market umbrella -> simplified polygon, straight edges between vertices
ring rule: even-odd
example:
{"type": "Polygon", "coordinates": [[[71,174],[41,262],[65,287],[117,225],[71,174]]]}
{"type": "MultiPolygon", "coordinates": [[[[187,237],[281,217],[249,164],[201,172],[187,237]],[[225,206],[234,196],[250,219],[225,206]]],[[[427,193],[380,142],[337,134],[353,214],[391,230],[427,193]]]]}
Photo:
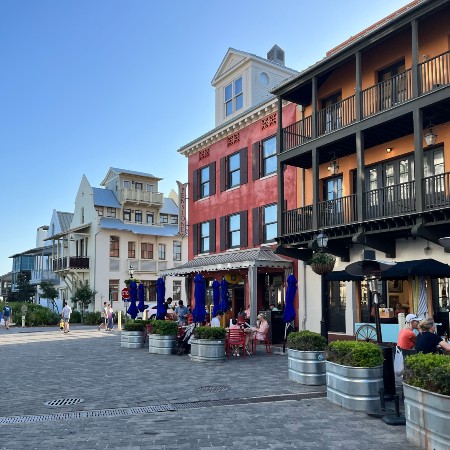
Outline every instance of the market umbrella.
{"type": "Polygon", "coordinates": [[[136,305],[137,297],[137,285],[136,281],[132,280],[129,287],[130,295],[130,305],[127,311],[127,312],[133,320],[134,319],[135,319],[139,311],[136,305]]]}
{"type": "Polygon", "coordinates": [[[289,328],[292,327],[291,322],[295,319],[296,315],[294,307],[294,300],[297,288],[297,281],[294,275],[290,274],[287,279],[287,285],[285,301],[285,307],[282,318],[285,325],[285,330],[283,348],[283,353],[285,350],[285,346],[289,328]]]}
{"type": "Polygon", "coordinates": [[[213,309],[212,314],[214,318],[220,309],[220,292],[219,287],[220,289],[220,283],[216,280],[215,279],[212,285],[213,291],[213,309]]]}
{"type": "Polygon", "coordinates": [[[227,311],[228,307],[228,283],[224,277],[221,282],[221,299],[220,308],[223,312],[227,311]]]}
{"type": "Polygon", "coordinates": [[[425,277],[421,276],[420,275],[418,282],[418,303],[417,314],[418,316],[423,318],[427,317],[428,311],[427,297],[426,292],[426,288],[425,277]]]}
{"type": "Polygon", "coordinates": [[[206,317],[205,304],[205,280],[201,274],[197,274],[194,278],[195,287],[194,292],[194,296],[195,304],[194,309],[192,312],[193,318],[193,322],[197,323],[204,322],[206,317]]]}
{"type": "Polygon", "coordinates": [[[165,306],[164,308],[165,296],[165,285],[164,280],[161,276],[159,279],[158,277],[156,284],[157,306],[156,319],[159,320],[164,320],[167,312],[165,306]]]}
{"type": "Polygon", "coordinates": [[[138,299],[139,301],[138,306],[137,306],[139,311],[142,312],[147,308],[148,308],[148,305],[145,305],[144,300],[144,287],[143,283],[140,283],[138,287],[138,299]]]}

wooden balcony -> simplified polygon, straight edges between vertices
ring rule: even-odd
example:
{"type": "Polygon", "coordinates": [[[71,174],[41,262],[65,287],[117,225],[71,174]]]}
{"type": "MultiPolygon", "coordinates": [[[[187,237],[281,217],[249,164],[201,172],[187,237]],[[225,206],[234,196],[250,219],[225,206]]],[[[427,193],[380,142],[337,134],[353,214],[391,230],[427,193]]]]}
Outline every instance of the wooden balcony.
{"type": "MultiPolygon", "coordinates": [[[[285,152],[303,145],[311,140],[346,127],[356,122],[357,104],[355,94],[329,107],[320,110],[315,114],[316,136],[313,135],[313,116],[308,116],[301,120],[284,128],[281,152],[285,152]]],[[[412,69],[410,68],[399,74],[361,91],[361,120],[382,113],[413,99],[413,76],[412,69]]],[[[418,65],[418,93],[419,97],[439,88],[450,84],[450,52],[445,52],[418,65]]]]}
{"type": "Polygon", "coordinates": [[[120,192],[120,201],[123,203],[129,203],[150,205],[163,206],[163,194],[136,189],[122,189],[120,192]]]}
{"type": "Polygon", "coordinates": [[[53,271],[74,270],[89,270],[89,257],[64,257],[53,260],[53,271]]]}

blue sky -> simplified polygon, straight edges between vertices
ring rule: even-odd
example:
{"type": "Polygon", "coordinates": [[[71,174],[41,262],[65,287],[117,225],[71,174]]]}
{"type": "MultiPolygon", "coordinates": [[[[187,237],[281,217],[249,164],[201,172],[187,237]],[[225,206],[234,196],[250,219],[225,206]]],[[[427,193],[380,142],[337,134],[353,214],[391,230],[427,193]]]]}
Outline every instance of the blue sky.
{"type": "Polygon", "coordinates": [[[275,43],[285,50],[286,66],[300,71],[323,58],[326,51],[408,3],[408,0],[316,0],[257,0],[224,1],[210,0],[177,0],[161,2],[150,0],[0,0],[0,148],[1,152],[0,197],[3,213],[0,219],[0,275],[11,271],[11,255],[35,247],[37,227],[49,224],[53,209],[71,212],[82,175],[86,175],[92,186],[98,187],[110,166],[151,173],[162,178],[159,190],[166,194],[176,187],[176,180],[187,182],[187,160],[176,150],[214,127],[214,92],[211,81],[229,46],[264,57],[275,43]]]}

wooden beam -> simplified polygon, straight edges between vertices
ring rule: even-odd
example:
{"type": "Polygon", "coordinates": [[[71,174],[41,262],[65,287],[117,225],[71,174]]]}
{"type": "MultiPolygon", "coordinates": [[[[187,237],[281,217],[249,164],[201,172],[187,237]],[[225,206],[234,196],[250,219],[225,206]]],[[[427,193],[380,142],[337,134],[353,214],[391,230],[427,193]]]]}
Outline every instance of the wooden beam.
{"type": "Polygon", "coordinates": [[[385,236],[381,236],[378,238],[371,236],[367,235],[363,232],[357,234],[352,237],[352,242],[355,243],[367,246],[385,253],[388,258],[396,258],[396,250],[395,239],[391,238],[390,239],[385,236]]]}

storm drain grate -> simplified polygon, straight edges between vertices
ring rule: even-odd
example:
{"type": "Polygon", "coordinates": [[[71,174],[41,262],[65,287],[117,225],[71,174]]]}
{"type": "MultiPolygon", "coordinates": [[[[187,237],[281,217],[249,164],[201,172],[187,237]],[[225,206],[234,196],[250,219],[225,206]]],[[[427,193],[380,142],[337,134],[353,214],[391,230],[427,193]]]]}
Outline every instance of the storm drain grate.
{"type": "Polygon", "coordinates": [[[182,410],[213,407],[275,402],[286,401],[298,401],[306,399],[322,398],[326,396],[326,392],[311,392],[308,393],[276,395],[261,397],[231,399],[215,400],[157,405],[152,405],[140,407],[123,408],[99,410],[87,411],[80,411],[40,415],[36,415],[5,417],[0,417],[0,424],[36,423],[37,422],[67,420],[89,418],[109,417],[116,416],[134,415],[163,412],[172,412],[182,410]]]}
{"type": "Polygon", "coordinates": [[[81,403],[85,400],[84,399],[72,398],[65,398],[61,399],[58,399],[45,402],[44,405],[49,406],[68,406],[77,404],[81,403]]]}
{"type": "Polygon", "coordinates": [[[220,385],[214,385],[212,386],[202,386],[198,388],[198,391],[201,392],[209,392],[214,393],[226,391],[230,388],[228,386],[220,385]]]}

